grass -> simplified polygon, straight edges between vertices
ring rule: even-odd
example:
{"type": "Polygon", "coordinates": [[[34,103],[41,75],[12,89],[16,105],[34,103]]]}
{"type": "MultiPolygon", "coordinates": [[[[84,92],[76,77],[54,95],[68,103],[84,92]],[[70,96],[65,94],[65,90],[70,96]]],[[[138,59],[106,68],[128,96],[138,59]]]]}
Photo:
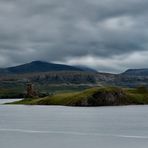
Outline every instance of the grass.
{"type": "Polygon", "coordinates": [[[128,100],[129,98],[129,102],[137,104],[148,104],[148,91],[142,90],[141,91],[138,87],[137,89],[131,89],[127,90],[129,96],[128,100]]]}
{"type": "Polygon", "coordinates": [[[13,89],[15,88],[11,89],[13,88],[9,89],[0,89],[0,98],[4,98],[2,99],[9,98],[23,98],[24,97],[24,93],[18,90],[19,89],[13,89]]]}
{"type": "Polygon", "coordinates": [[[137,89],[123,89],[115,87],[96,87],[94,88],[87,89],[85,90],[80,92],[62,93],[57,94],[50,96],[42,98],[29,99],[25,99],[20,101],[14,102],[11,104],[17,104],[36,105],[56,105],[75,106],[92,106],[119,105],[141,104],[148,104],[148,92],[146,91],[140,91],[137,89]]]}
{"type": "MultiPolygon", "coordinates": [[[[75,92],[81,91],[91,87],[92,86],[83,85],[85,86],[77,85],[48,85],[50,86],[46,85],[41,85],[35,84],[35,91],[36,89],[38,93],[39,92],[38,96],[46,96],[50,94],[64,93],[75,92]]],[[[4,99],[7,98],[24,98],[26,90],[26,85],[24,84],[24,85],[20,86],[22,85],[16,85],[8,87],[9,86],[0,86],[0,98],[4,99]]]]}

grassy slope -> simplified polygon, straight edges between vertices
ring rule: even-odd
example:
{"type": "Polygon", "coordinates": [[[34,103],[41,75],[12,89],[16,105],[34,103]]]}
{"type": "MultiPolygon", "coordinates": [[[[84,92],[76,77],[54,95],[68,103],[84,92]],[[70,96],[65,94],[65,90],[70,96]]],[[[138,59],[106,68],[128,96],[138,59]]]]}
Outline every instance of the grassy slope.
{"type": "Polygon", "coordinates": [[[94,89],[89,89],[85,91],[81,92],[67,93],[55,94],[57,95],[49,96],[44,98],[34,99],[30,99],[30,100],[28,99],[20,101],[14,102],[14,104],[23,104],[38,105],[71,105],[76,103],[82,100],[85,100],[90,96],[96,91],[96,88],[92,88],[94,89]]]}
{"type": "Polygon", "coordinates": [[[96,88],[98,87],[89,89],[86,90],[81,92],[67,93],[55,94],[57,95],[50,96],[43,98],[31,99],[14,102],[13,104],[17,104],[36,105],[57,105],[76,106],[96,106],[115,105],[119,105],[138,104],[148,104],[148,92],[139,92],[138,90],[134,89],[124,89],[108,87],[104,88],[96,88]],[[112,100],[110,100],[110,98],[111,96],[112,100]]]}

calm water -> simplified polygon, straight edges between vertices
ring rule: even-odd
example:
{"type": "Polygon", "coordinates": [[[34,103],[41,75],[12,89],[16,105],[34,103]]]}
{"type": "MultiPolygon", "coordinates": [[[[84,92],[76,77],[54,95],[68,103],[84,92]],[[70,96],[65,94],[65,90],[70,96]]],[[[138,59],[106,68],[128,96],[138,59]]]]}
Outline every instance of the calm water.
{"type": "Polygon", "coordinates": [[[70,107],[48,106],[32,106],[0,105],[0,148],[148,148],[148,106],[135,106],[113,107],[88,108],[70,107]]]}

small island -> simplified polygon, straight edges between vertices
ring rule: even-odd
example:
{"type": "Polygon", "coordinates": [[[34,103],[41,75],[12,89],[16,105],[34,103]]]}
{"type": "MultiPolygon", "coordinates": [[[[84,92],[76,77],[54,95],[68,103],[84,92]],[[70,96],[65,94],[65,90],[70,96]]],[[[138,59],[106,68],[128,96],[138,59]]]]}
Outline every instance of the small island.
{"type": "Polygon", "coordinates": [[[109,106],[128,105],[135,105],[148,104],[148,92],[146,88],[144,87],[132,88],[132,89],[113,87],[96,87],[88,89],[80,92],[64,93],[60,93],[51,95],[46,97],[40,98],[39,97],[33,98],[27,98],[20,101],[18,101],[8,104],[16,104],[35,105],[55,105],[74,106],[85,106],[83,107],[92,106],[109,106]]]}

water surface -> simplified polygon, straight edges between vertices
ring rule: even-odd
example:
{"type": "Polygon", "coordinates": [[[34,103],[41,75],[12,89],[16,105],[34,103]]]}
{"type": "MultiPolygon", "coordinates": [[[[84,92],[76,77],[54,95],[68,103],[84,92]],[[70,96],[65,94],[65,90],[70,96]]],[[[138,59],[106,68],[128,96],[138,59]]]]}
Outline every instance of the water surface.
{"type": "Polygon", "coordinates": [[[5,148],[65,148],[148,148],[148,106],[132,106],[110,107],[96,107],[92,108],[82,107],[72,107],[50,106],[35,106],[13,105],[0,105],[0,147],[5,148]]]}

